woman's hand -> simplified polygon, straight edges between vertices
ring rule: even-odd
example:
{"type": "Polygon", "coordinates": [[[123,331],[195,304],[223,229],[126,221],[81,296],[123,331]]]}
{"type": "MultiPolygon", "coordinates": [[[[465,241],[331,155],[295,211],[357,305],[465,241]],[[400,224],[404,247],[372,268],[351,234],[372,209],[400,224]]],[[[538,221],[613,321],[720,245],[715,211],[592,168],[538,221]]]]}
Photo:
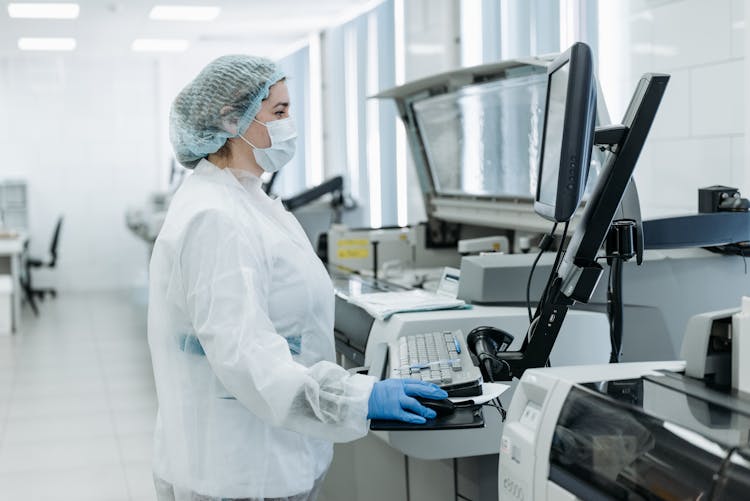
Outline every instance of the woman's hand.
{"type": "Polygon", "coordinates": [[[422,405],[413,397],[418,396],[433,399],[444,399],[449,395],[435,384],[411,379],[387,379],[374,383],[369,400],[368,419],[378,419],[402,421],[409,423],[421,424],[426,422],[426,418],[433,419],[436,415],[435,411],[422,405]]]}

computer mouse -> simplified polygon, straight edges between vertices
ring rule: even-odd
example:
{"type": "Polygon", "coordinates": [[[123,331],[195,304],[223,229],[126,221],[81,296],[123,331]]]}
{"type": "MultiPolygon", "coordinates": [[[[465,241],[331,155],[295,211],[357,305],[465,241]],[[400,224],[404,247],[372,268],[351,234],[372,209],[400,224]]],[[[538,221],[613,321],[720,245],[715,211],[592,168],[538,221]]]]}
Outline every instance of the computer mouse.
{"type": "Polygon", "coordinates": [[[418,401],[424,406],[435,411],[438,417],[452,414],[455,410],[455,404],[451,400],[447,399],[430,399],[422,397],[413,397],[418,401]]]}

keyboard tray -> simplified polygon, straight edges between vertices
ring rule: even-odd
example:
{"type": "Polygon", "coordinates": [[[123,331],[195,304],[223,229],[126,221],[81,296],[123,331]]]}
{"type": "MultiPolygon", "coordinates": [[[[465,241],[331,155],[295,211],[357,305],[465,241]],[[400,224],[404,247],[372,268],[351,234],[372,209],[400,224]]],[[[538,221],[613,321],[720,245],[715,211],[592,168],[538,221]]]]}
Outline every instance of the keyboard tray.
{"type": "Polygon", "coordinates": [[[439,416],[422,424],[414,424],[397,421],[383,420],[372,420],[370,424],[370,429],[375,431],[379,430],[388,431],[441,430],[458,429],[479,428],[484,426],[484,420],[481,406],[475,406],[473,407],[457,408],[453,414],[443,416],[439,416]]]}

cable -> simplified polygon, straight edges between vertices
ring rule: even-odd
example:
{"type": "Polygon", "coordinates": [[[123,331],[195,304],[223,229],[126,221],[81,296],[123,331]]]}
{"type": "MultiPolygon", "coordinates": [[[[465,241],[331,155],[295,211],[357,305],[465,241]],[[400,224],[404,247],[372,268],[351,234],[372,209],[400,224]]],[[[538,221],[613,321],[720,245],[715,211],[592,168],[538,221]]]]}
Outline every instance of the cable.
{"type": "MultiPolygon", "coordinates": [[[[565,243],[570,221],[568,219],[565,223],[554,263],[549,275],[548,279],[534,315],[534,320],[538,320],[541,316],[544,307],[549,299],[548,296],[554,282],[557,278],[560,265],[565,252],[563,248],[565,243]]],[[[524,341],[524,348],[526,347],[526,343],[531,340],[536,323],[532,321],[529,326],[526,338],[524,341]]],[[[549,367],[549,357],[545,362],[545,366],[549,367]]]]}
{"type": "Polygon", "coordinates": [[[614,355],[617,351],[616,342],[614,335],[614,328],[612,314],[613,314],[612,309],[612,267],[610,264],[607,283],[607,311],[609,330],[609,334],[611,349],[610,359],[610,363],[612,363],[614,355]]]}
{"type": "Polygon", "coordinates": [[[500,402],[499,396],[495,398],[496,407],[500,413],[503,422],[505,422],[507,415],[507,413],[503,406],[501,400],[500,402]]]}
{"type": "Polygon", "coordinates": [[[533,320],[531,309],[530,292],[531,283],[534,272],[537,264],[540,258],[544,251],[540,248],[539,252],[533,262],[529,275],[527,283],[526,292],[526,299],[529,322],[533,320]]]}
{"type": "Polygon", "coordinates": [[[536,316],[532,321],[530,324],[526,334],[526,338],[529,342],[533,336],[534,328],[538,322],[539,320],[539,316],[536,316]]]}
{"type": "Polygon", "coordinates": [[[562,235],[553,266],[550,273],[534,317],[540,316],[542,309],[548,298],[547,297],[552,284],[557,276],[557,273],[564,254],[563,248],[569,225],[569,220],[565,224],[562,235]]]}
{"type": "Polygon", "coordinates": [[[499,398],[495,398],[480,405],[483,406],[492,407],[497,410],[503,422],[506,420],[507,413],[502,404],[499,400],[499,398]]]}
{"type": "Polygon", "coordinates": [[[747,252],[750,251],[750,242],[739,242],[720,246],[704,247],[706,250],[717,253],[731,255],[736,255],[743,258],[744,270],[744,274],[747,275],[748,271],[747,259],[748,255],[747,252]]]}
{"type": "Polygon", "coordinates": [[[617,345],[616,356],[618,363],[621,355],[623,338],[623,318],[624,314],[623,307],[623,260],[618,258],[615,262],[615,269],[613,275],[613,296],[615,308],[614,325],[614,335],[617,345]]]}
{"type": "Polygon", "coordinates": [[[532,317],[530,295],[530,290],[532,279],[535,269],[542,254],[549,249],[555,239],[554,234],[559,223],[555,222],[549,234],[545,234],[540,241],[539,246],[539,251],[532,265],[527,282],[526,293],[526,299],[529,322],[531,322],[533,318],[532,317]]]}
{"type": "Polygon", "coordinates": [[[618,363],[622,344],[623,326],[623,310],[622,281],[623,259],[619,257],[615,257],[612,261],[610,268],[610,275],[607,298],[608,308],[608,313],[610,324],[610,334],[612,349],[610,359],[610,363],[618,363]]]}

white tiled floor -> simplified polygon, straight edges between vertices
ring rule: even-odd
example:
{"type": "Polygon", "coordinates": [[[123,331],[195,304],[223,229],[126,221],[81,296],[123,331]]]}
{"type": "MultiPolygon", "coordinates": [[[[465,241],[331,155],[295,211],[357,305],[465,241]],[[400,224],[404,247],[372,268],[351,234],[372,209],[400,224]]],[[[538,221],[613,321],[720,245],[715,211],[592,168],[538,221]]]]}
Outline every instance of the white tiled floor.
{"type": "Polygon", "coordinates": [[[40,317],[35,318],[25,309],[23,333],[10,337],[0,337],[0,500],[57,501],[143,501],[155,499],[151,477],[150,462],[156,402],[150,359],[146,339],[146,307],[131,293],[106,292],[102,293],[65,293],[40,305],[40,317]]]}

